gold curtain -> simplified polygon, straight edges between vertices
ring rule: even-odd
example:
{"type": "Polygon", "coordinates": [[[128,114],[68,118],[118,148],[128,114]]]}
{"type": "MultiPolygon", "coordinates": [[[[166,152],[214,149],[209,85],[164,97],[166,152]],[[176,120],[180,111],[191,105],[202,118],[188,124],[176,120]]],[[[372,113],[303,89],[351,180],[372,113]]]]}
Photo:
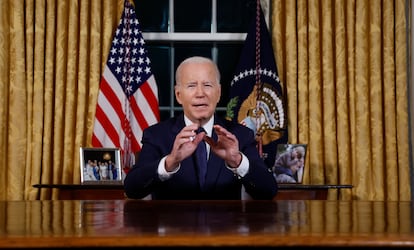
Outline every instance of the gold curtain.
{"type": "Polygon", "coordinates": [[[1,160],[0,171],[0,199],[16,200],[25,199],[40,199],[55,198],[57,194],[44,189],[41,193],[31,185],[39,183],[70,184],[80,182],[79,157],[79,147],[89,145],[92,132],[96,100],[102,69],[105,63],[114,31],[119,21],[123,7],[123,0],[35,0],[5,0],[0,2],[0,100],[0,156],[1,160]]]}
{"type": "MultiPolygon", "coordinates": [[[[307,163],[303,181],[308,184],[353,184],[353,191],[329,192],[330,199],[410,200],[408,115],[407,110],[407,77],[406,4],[404,0],[386,1],[329,1],[306,1],[272,0],[271,23],[275,54],[279,71],[287,97],[290,143],[308,143],[307,163]]],[[[102,69],[105,64],[113,33],[118,23],[123,7],[123,0],[5,0],[0,4],[0,199],[6,200],[37,199],[57,199],[57,193],[33,188],[33,184],[42,183],[65,184],[79,183],[79,146],[89,146],[92,132],[96,100],[102,69]]]]}
{"type": "Polygon", "coordinates": [[[287,95],[287,105],[289,137],[289,143],[308,143],[307,162],[304,173],[304,184],[352,184],[354,189],[343,191],[330,191],[328,199],[399,200],[411,200],[410,179],[407,74],[407,26],[410,19],[406,15],[407,4],[405,0],[382,1],[360,0],[356,1],[330,0],[313,0],[305,1],[273,0],[271,18],[273,42],[280,77],[287,95]]]}

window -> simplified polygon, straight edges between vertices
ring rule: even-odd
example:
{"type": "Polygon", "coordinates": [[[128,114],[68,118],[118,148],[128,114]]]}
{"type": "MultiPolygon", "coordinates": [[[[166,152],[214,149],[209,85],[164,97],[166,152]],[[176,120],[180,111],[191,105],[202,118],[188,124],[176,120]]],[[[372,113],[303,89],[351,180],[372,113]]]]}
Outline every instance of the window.
{"type": "MultiPolygon", "coordinates": [[[[182,111],[181,107],[175,100],[174,92],[175,76],[175,69],[182,60],[190,56],[199,55],[212,58],[217,64],[221,73],[222,96],[217,108],[217,115],[224,116],[227,104],[231,79],[237,65],[249,23],[255,17],[256,5],[256,0],[159,0],[155,1],[135,0],[135,7],[152,64],[152,68],[158,87],[158,92],[161,120],[171,117],[182,111]]],[[[268,1],[260,1],[265,14],[268,17],[268,1]]]]}

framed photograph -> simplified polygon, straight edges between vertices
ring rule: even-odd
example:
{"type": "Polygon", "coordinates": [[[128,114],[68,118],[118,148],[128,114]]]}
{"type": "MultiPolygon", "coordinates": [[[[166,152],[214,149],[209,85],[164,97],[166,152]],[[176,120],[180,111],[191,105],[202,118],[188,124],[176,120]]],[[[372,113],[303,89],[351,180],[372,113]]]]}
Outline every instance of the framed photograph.
{"type": "Polygon", "coordinates": [[[307,144],[279,144],[277,147],[276,157],[275,163],[272,169],[275,175],[277,183],[302,183],[307,149],[307,144]]]}
{"type": "Polygon", "coordinates": [[[96,148],[80,147],[80,160],[81,182],[83,184],[122,184],[122,168],[120,158],[120,148],[96,148]]]}

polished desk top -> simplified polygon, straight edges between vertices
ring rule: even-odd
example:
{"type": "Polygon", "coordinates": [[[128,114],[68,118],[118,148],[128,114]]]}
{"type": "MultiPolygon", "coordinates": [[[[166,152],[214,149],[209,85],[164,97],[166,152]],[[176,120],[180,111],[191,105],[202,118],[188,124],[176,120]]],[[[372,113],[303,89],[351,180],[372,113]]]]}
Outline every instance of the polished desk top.
{"type": "Polygon", "coordinates": [[[371,246],[391,247],[398,246],[414,246],[413,202],[338,201],[306,200],[264,201],[176,201],[120,200],[54,200],[38,201],[0,201],[0,248],[97,247],[115,247],[204,246],[218,246],[222,247],[245,246],[263,247],[274,246],[371,246]]]}
{"type": "MultiPolygon", "coordinates": [[[[49,188],[70,189],[124,189],[123,184],[118,182],[114,182],[110,184],[105,184],[105,182],[97,182],[97,184],[40,184],[34,184],[33,187],[38,188],[49,188]]],[[[333,185],[325,184],[321,185],[315,184],[285,184],[279,183],[278,186],[279,190],[306,189],[333,189],[348,188],[352,188],[352,185],[347,184],[341,185],[333,185]]]]}
{"type": "MultiPolygon", "coordinates": [[[[123,191],[124,188],[122,182],[109,182],[103,181],[101,182],[77,184],[36,184],[32,186],[41,189],[59,189],[59,194],[58,199],[65,200],[86,200],[121,199],[126,197],[123,191]]],[[[353,185],[319,185],[311,184],[313,185],[305,184],[278,184],[278,193],[274,200],[326,200],[328,196],[328,190],[351,189],[353,185]]]]}

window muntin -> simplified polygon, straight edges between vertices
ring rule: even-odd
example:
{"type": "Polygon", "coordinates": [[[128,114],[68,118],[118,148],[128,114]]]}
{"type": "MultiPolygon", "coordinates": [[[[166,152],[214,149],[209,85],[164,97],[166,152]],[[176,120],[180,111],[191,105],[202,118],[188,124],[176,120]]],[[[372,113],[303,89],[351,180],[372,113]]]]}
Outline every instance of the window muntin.
{"type": "MultiPolygon", "coordinates": [[[[224,117],[230,89],[230,83],[237,65],[246,35],[248,26],[256,12],[256,0],[159,0],[155,1],[135,0],[135,5],[152,65],[152,70],[158,86],[158,92],[161,120],[164,120],[181,112],[182,108],[176,101],[174,95],[175,69],[182,60],[190,56],[198,55],[212,58],[218,65],[221,75],[222,94],[217,109],[217,114],[224,117]]],[[[262,1],[262,8],[268,5],[268,1],[262,1]]]]}

